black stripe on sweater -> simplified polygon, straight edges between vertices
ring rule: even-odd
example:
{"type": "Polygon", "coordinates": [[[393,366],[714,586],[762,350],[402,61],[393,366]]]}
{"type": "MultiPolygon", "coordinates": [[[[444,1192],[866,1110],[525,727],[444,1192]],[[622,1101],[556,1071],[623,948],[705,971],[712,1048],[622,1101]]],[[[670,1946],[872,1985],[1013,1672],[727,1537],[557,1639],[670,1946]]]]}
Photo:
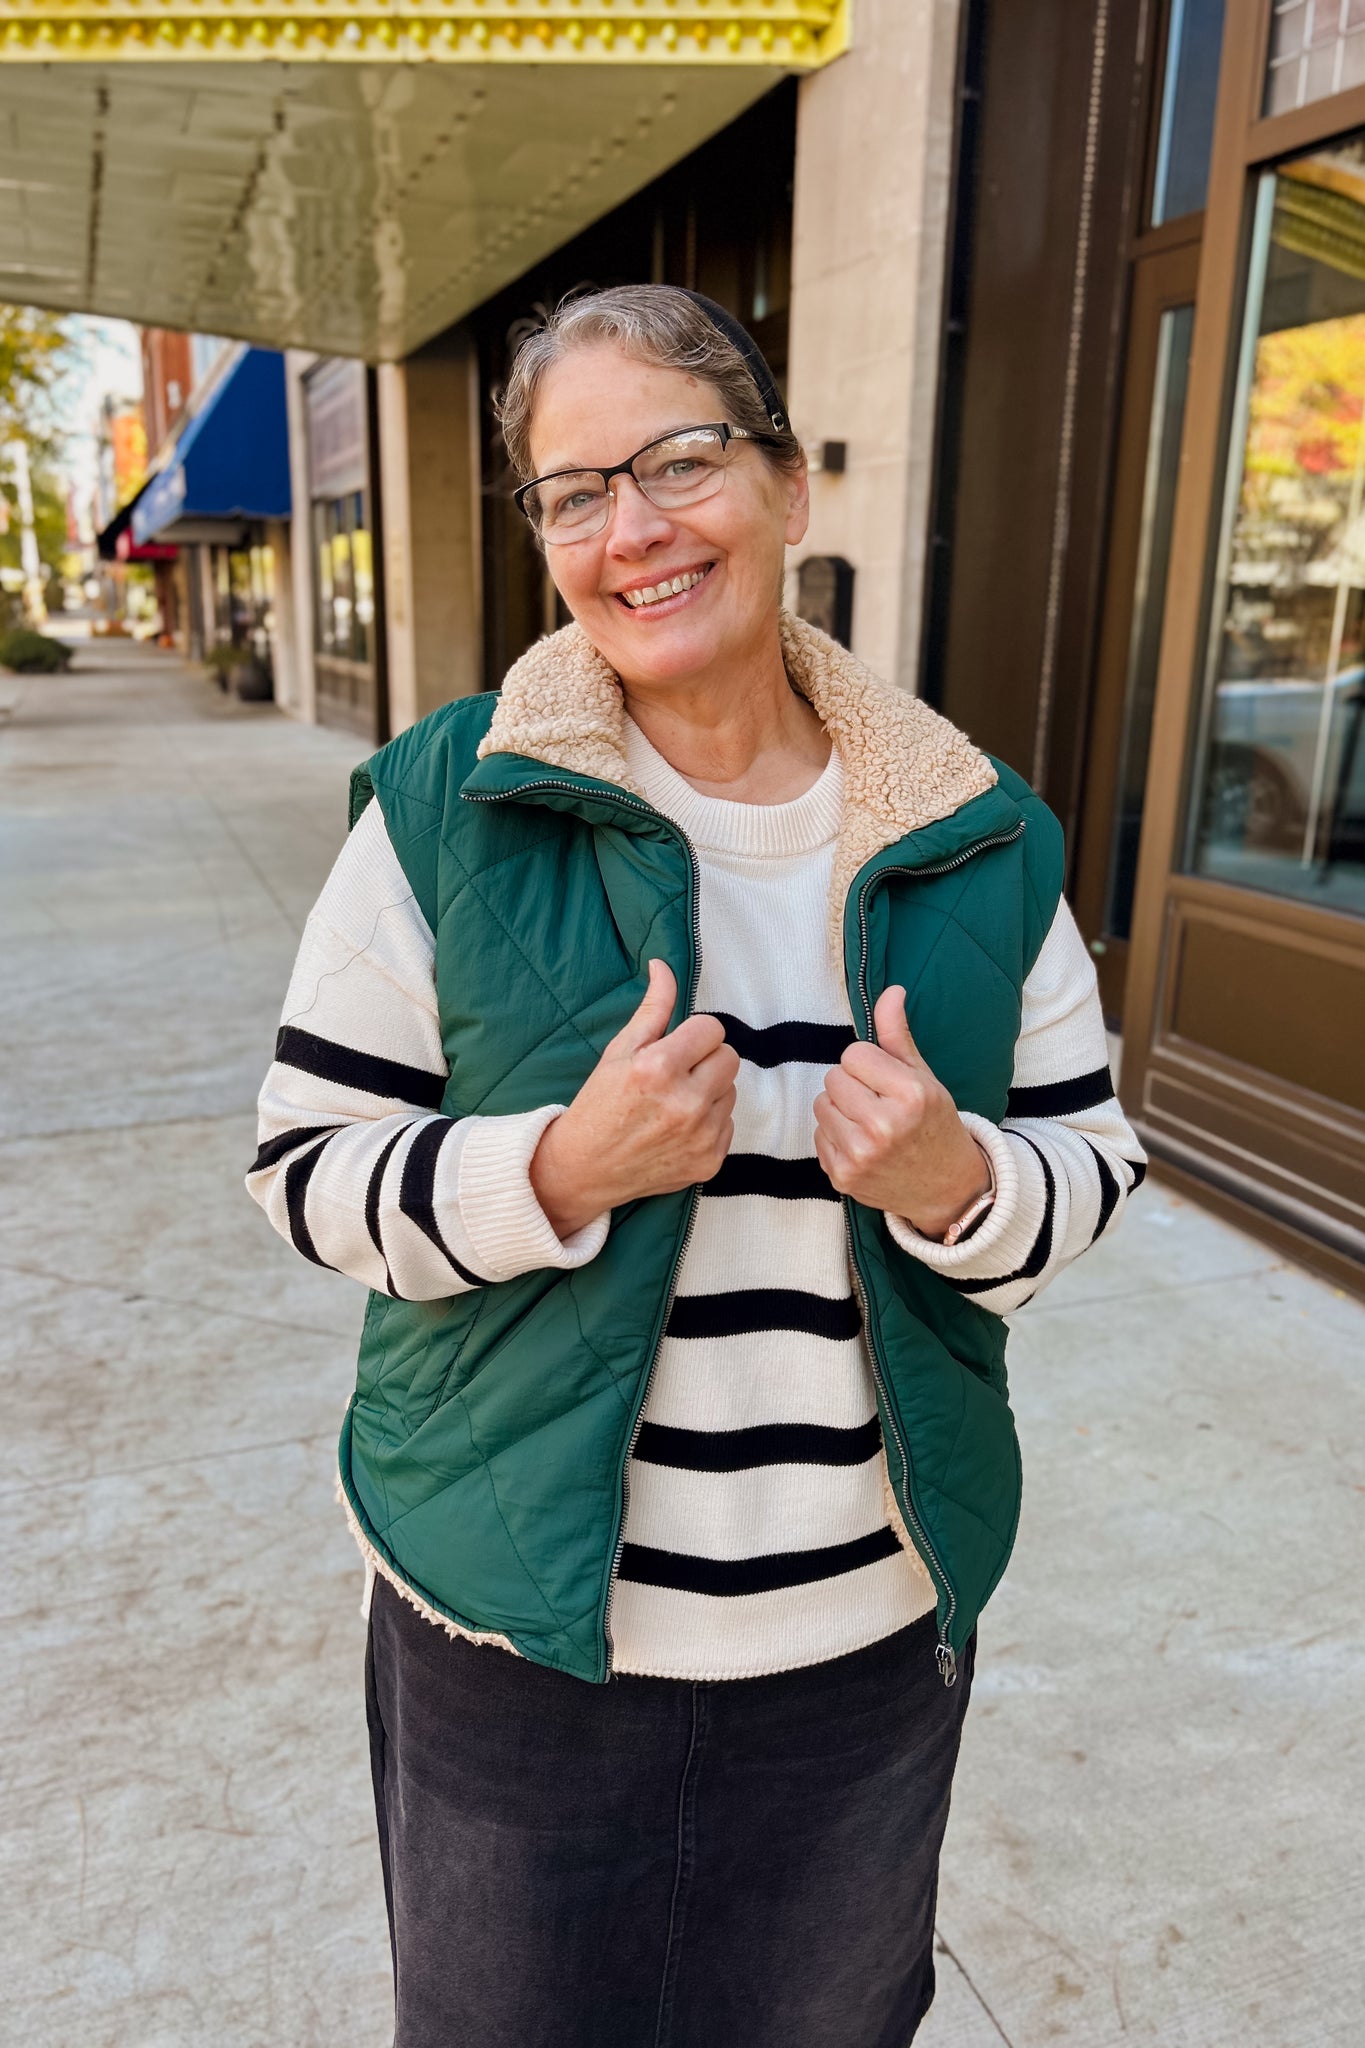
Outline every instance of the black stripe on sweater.
{"type": "Polygon", "coordinates": [[[1045,1190],[1045,1205],[1043,1217],[1028,1256],[1020,1266],[1007,1275],[983,1279],[959,1279],[950,1274],[943,1275],[956,1290],[965,1295],[981,1294],[1025,1280],[1036,1279],[1046,1266],[1051,1250],[1056,1191],[1051,1167],[1041,1148],[1021,1131],[1012,1134],[1026,1143],[1039,1159],[1043,1174],[1045,1190]]]}
{"type": "Polygon", "coordinates": [[[296,1127],[262,1143],[248,1174],[255,1174],[275,1165],[288,1153],[311,1140],[331,1135],[346,1126],[337,1123],[310,1127],[296,1127]]]}
{"type": "Polygon", "coordinates": [[[296,1249],[310,1261],[331,1270],[337,1270],[317,1252],[306,1218],[306,1202],[309,1183],[329,1139],[324,1140],[285,1169],[285,1191],[287,1212],[291,1237],[296,1249]]]}
{"type": "Polygon", "coordinates": [[[713,1012],[724,1028],[727,1041],[741,1059],[762,1068],[772,1068],[789,1063],[814,1064],[826,1067],[837,1065],[843,1051],[855,1041],[855,1034],[851,1026],[794,1021],[784,1021],[764,1028],[754,1027],[727,1013],[713,1012]]]}
{"type": "Polygon", "coordinates": [[[1119,1202],[1122,1191],[1118,1180],[1103,1155],[1087,1138],[1085,1141],[1095,1160],[1100,1186],[1100,1198],[1098,1215],[1090,1243],[1095,1243],[1104,1232],[1119,1202]]]}
{"type": "Polygon", "coordinates": [[[1011,1117],[1059,1118],[1072,1115],[1110,1101],[1116,1092],[1108,1065],[1088,1073],[1047,1084],[1011,1088],[1008,1093],[1006,1116],[1011,1117]]]}
{"type": "Polygon", "coordinates": [[[447,1077],[354,1049],[291,1025],[280,1029],[274,1054],[277,1062],[334,1083],[385,1099],[438,1110],[444,1096],[447,1077]]]}
{"type": "Polygon", "coordinates": [[[646,1423],[641,1427],[634,1452],[635,1458],[647,1463],[698,1472],[729,1473],[765,1466],[789,1464],[812,1464],[828,1466],[858,1466],[875,1457],[881,1446],[880,1422],[875,1414],[866,1424],[851,1429],[802,1424],[779,1424],[718,1431],[703,1431],[646,1423]]]}
{"type": "Polygon", "coordinates": [[[474,1288],[491,1284],[462,1263],[449,1248],[439,1227],[434,1211],[434,1173],[440,1149],[453,1126],[452,1119],[441,1117],[432,1119],[420,1127],[404,1159],[399,1196],[399,1209],[432,1243],[463,1281],[474,1288]]]}
{"type": "Polygon", "coordinates": [[[785,1160],[761,1154],[731,1153],[726,1157],[716,1175],[701,1187],[703,1197],[735,1197],[753,1195],[789,1200],[822,1200],[838,1202],[840,1198],[817,1158],[785,1160]]]}
{"type": "Polygon", "coordinates": [[[372,1242],[384,1263],[388,1294],[396,1297],[397,1293],[380,1230],[380,1209],[383,1179],[390,1156],[410,1125],[402,1124],[390,1137],[384,1146],[372,1170],[366,1193],[365,1210],[366,1226],[372,1242]]]}
{"type": "Polygon", "coordinates": [[[768,1330],[788,1330],[844,1342],[859,1335],[861,1324],[857,1304],[852,1295],[833,1299],[797,1289],[761,1288],[676,1297],[667,1324],[667,1335],[683,1339],[728,1337],[768,1330]]]}
{"type": "Polygon", "coordinates": [[[889,1526],[847,1543],[736,1560],[716,1560],[627,1543],[622,1548],[618,1577],[632,1582],[716,1597],[747,1596],[815,1582],[856,1570],[897,1554],[901,1546],[889,1526]]]}

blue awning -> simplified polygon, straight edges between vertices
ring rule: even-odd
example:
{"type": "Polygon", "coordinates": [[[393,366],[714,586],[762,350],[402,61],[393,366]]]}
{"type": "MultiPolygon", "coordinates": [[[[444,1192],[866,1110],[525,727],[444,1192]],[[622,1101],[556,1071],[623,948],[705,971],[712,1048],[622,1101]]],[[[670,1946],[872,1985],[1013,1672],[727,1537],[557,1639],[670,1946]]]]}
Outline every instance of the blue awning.
{"type": "Polygon", "coordinates": [[[291,505],[284,357],[277,351],[248,347],[236,358],[180,435],[169,464],[148,482],[133,511],[132,528],[136,543],[212,537],[196,529],[203,523],[288,518],[291,505]]]}

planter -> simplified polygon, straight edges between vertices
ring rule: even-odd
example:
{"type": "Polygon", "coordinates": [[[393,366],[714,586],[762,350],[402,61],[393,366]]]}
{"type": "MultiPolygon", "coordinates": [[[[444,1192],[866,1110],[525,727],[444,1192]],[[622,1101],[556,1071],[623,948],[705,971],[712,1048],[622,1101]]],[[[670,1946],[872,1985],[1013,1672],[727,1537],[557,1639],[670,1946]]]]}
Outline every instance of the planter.
{"type": "Polygon", "coordinates": [[[250,657],[230,668],[229,675],[232,688],[241,702],[269,702],[273,695],[273,682],[269,669],[255,657],[250,657]]]}

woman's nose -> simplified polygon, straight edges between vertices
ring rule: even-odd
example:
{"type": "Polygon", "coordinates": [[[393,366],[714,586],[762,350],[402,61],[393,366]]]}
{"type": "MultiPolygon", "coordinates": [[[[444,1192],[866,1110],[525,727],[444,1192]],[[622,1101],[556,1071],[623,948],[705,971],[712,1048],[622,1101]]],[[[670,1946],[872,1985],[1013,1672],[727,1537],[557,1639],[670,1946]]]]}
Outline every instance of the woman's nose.
{"type": "Polygon", "coordinates": [[[633,477],[627,474],[612,479],[613,509],[609,517],[607,552],[614,556],[635,557],[670,531],[670,522],[645,495],[633,477]]]}

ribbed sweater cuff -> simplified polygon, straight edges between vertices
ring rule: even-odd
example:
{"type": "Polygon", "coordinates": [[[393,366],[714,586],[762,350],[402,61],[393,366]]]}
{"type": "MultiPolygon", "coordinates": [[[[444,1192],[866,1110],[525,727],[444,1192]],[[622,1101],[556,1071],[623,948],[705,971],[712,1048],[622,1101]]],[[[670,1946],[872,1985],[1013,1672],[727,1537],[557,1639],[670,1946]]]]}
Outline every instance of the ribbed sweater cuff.
{"type": "Polygon", "coordinates": [[[607,1235],[610,1213],[605,1213],[566,1239],[559,1238],[537,1200],[529,1178],[529,1166],[545,1129],[562,1111],[563,1105],[550,1105],[534,1111],[515,1115],[470,1118],[461,1151],[458,1182],[458,1213],[478,1271],[490,1280],[505,1280],[543,1267],[570,1270],[589,1263],[600,1252],[607,1235]]]}
{"type": "Polygon", "coordinates": [[[887,1227],[900,1247],[933,1269],[966,1279],[1002,1278],[1019,1270],[1033,1248],[1045,1211],[1046,1194],[1035,1155],[1013,1145],[1006,1133],[987,1119],[970,1112],[961,1112],[961,1121],[991,1159],[997,1191],[992,1207],[976,1232],[963,1243],[950,1247],[920,1235],[906,1219],[887,1213],[887,1227]]]}

